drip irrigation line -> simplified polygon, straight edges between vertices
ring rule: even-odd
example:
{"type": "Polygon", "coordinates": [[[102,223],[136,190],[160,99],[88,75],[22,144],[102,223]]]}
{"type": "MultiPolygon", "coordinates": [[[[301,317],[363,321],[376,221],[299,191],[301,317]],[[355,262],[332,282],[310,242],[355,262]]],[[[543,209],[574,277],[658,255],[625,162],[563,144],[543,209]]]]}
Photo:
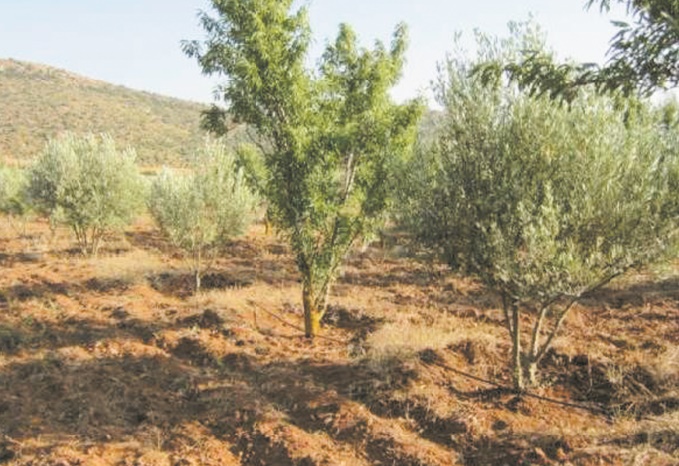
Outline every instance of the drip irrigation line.
{"type": "Polygon", "coordinates": [[[584,410],[597,414],[602,414],[610,418],[610,413],[603,408],[574,403],[547,397],[528,392],[529,391],[520,391],[497,382],[485,379],[451,367],[443,362],[434,361],[430,363],[447,370],[470,379],[497,387],[509,393],[514,393],[520,397],[528,397],[551,403],[573,408],[584,410]]]}
{"type": "MultiPolygon", "coordinates": [[[[253,302],[251,302],[252,305],[277,320],[283,324],[300,332],[305,334],[305,330],[301,327],[288,321],[276,314],[260,306],[253,302]]],[[[327,336],[321,335],[315,335],[314,338],[319,338],[338,343],[343,344],[350,343],[347,341],[338,339],[327,336]]],[[[256,320],[256,309],[255,312],[255,327],[258,328],[256,320]]]]}

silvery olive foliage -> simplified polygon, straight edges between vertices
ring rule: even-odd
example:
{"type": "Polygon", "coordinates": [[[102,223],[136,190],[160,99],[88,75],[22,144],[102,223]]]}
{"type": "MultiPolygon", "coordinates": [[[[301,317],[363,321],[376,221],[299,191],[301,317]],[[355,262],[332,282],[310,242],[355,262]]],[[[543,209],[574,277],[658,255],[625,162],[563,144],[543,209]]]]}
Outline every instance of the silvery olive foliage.
{"type": "Polygon", "coordinates": [[[136,155],[133,149],[118,150],[111,136],[105,135],[97,136],[93,135],[79,136],[67,133],[49,140],[44,149],[28,172],[28,194],[30,201],[38,211],[48,216],[52,222],[64,224],[71,228],[83,253],[87,255],[96,255],[105,235],[128,224],[143,206],[143,182],[135,162],[136,155]]]}
{"type": "Polygon", "coordinates": [[[0,212],[7,214],[20,214],[24,211],[24,207],[26,202],[25,197],[25,190],[27,181],[25,171],[14,167],[0,166],[0,212]]]}
{"type": "Polygon", "coordinates": [[[512,358],[515,387],[521,389],[536,382],[537,366],[550,347],[573,305],[588,293],[625,272],[663,258],[676,247],[679,206],[679,144],[677,131],[662,120],[664,114],[635,99],[632,105],[620,105],[622,96],[599,96],[594,90],[583,92],[568,105],[524,92],[506,79],[489,85],[471,71],[480,62],[508,57],[529,42],[538,42],[535,36],[521,34],[502,41],[479,36],[477,59],[470,59],[461,52],[450,56],[442,66],[436,89],[438,101],[443,108],[434,142],[422,149],[408,170],[410,198],[405,200],[402,218],[422,242],[437,252],[453,268],[474,275],[500,295],[513,348],[512,358]]]}
{"type": "Polygon", "coordinates": [[[196,291],[200,289],[201,276],[209,265],[221,246],[229,239],[243,233],[252,220],[257,198],[246,181],[243,169],[238,167],[235,154],[227,149],[222,140],[206,141],[204,148],[195,151],[191,173],[175,173],[165,168],[152,183],[148,200],[149,210],[161,230],[174,245],[185,252],[190,262],[195,277],[196,291]]]}

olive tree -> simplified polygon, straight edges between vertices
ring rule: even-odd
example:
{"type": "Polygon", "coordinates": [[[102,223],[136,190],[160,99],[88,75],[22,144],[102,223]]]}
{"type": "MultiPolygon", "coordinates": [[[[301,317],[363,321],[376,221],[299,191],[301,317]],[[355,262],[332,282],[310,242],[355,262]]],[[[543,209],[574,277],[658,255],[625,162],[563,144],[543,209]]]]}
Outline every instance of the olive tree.
{"type": "Polygon", "coordinates": [[[461,55],[450,57],[444,65],[435,91],[444,113],[438,139],[425,159],[416,161],[428,167],[428,171],[419,170],[414,192],[420,193],[410,204],[411,226],[421,240],[437,250],[453,268],[473,274],[499,295],[512,348],[513,381],[517,390],[536,383],[538,366],[557,336],[573,306],[586,295],[633,268],[659,259],[676,245],[679,207],[679,148],[676,131],[669,130],[655,112],[642,105],[633,117],[619,110],[618,100],[587,91],[565,107],[545,97],[530,96],[505,80],[489,87],[469,71],[481,60],[507,57],[527,40],[514,38],[501,43],[486,39],[480,41],[478,62],[461,55]]]}
{"type": "Polygon", "coordinates": [[[174,245],[184,251],[190,261],[195,280],[196,293],[200,290],[202,274],[228,239],[242,233],[250,223],[257,199],[247,185],[242,168],[237,167],[235,154],[227,149],[223,141],[207,141],[204,147],[194,154],[191,173],[180,174],[164,169],[153,182],[148,199],[149,210],[162,231],[174,245]]]}
{"type": "Polygon", "coordinates": [[[267,175],[264,189],[272,222],[290,241],[302,279],[305,334],[311,338],[319,331],[329,292],[343,258],[357,239],[374,228],[381,221],[390,198],[394,161],[410,150],[421,106],[419,101],[396,105],[389,98],[389,91],[399,79],[406,49],[406,31],[403,25],[397,27],[390,48],[378,41],[373,50],[359,48],[355,34],[349,26],[343,24],[336,39],[327,45],[316,69],[306,67],[310,33],[306,8],[292,9],[293,0],[212,0],[215,16],[203,13],[199,16],[208,37],[204,42],[184,42],[184,52],[197,59],[204,73],[225,76],[225,81],[219,88],[230,114],[237,123],[245,123],[257,129],[267,175]]]}
{"type": "Polygon", "coordinates": [[[80,137],[73,134],[65,134],[48,141],[43,151],[29,169],[28,195],[38,211],[48,216],[52,222],[65,224],[72,229],[83,254],[96,256],[104,235],[129,223],[143,205],[143,183],[135,162],[136,155],[133,149],[118,150],[112,138],[107,135],[89,135],[80,137]]]}

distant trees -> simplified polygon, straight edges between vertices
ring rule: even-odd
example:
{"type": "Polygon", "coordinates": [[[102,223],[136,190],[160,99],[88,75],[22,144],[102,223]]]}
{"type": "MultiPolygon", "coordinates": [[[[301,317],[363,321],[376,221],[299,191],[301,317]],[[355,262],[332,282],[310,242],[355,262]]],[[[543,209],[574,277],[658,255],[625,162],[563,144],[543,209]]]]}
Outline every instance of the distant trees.
{"type": "MultiPolygon", "coordinates": [[[[407,40],[405,26],[398,26],[390,48],[378,43],[373,50],[359,49],[354,32],[346,25],[341,26],[337,39],[327,46],[317,70],[307,70],[306,64],[310,35],[306,8],[291,12],[292,0],[212,0],[216,18],[202,12],[201,21],[207,35],[205,42],[192,41],[184,44],[185,53],[197,59],[205,74],[223,75],[227,79],[220,87],[229,112],[236,122],[246,123],[257,130],[267,174],[264,189],[271,219],[290,241],[302,279],[306,336],[312,337],[318,333],[330,289],[345,254],[360,236],[371,230],[380,222],[390,198],[394,162],[410,150],[421,108],[418,102],[397,105],[391,102],[388,92],[400,77],[407,40]]],[[[218,112],[210,116],[221,125],[218,112]]]]}
{"type": "Polygon", "coordinates": [[[130,149],[119,151],[109,135],[79,137],[72,134],[65,134],[48,141],[43,151],[28,172],[28,195],[38,211],[48,216],[51,221],[64,223],[72,229],[82,252],[87,255],[96,255],[105,234],[130,222],[143,204],[143,184],[135,163],[135,152],[130,149]]]}
{"type": "MultiPolygon", "coordinates": [[[[176,174],[166,169],[155,178],[149,191],[138,171],[133,150],[118,151],[111,137],[90,135],[81,137],[68,133],[49,141],[32,166],[25,171],[0,168],[0,213],[21,214],[32,209],[48,217],[53,226],[62,223],[71,228],[84,255],[96,255],[105,235],[115,228],[126,226],[145,204],[163,232],[174,245],[186,252],[191,261],[197,291],[200,287],[201,274],[227,239],[243,232],[250,223],[257,198],[248,184],[243,167],[248,162],[240,162],[223,140],[208,141],[193,154],[190,173],[176,174]]],[[[244,154],[240,159],[249,160],[244,154]]]]}
{"type": "Polygon", "coordinates": [[[174,245],[185,252],[190,261],[195,280],[195,291],[200,291],[202,275],[226,240],[243,232],[250,223],[257,199],[246,183],[243,169],[237,167],[235,154],[227,149],[223,141],[207,141],[202,149],[196,151],[192,164],[192,172],[187,174],[176,174],[166,169],[162,171],[152,184],[148,200],[148,207],[154,219],[162,231],[174,245]]]}
{"type": "Polygon", "coordinates": [[[438,102],[445,108],[436,142],[409,167],[412,181],[406,218],[419,239],[439,253],[451,267],[474,275],[500,295],[507,330],[512,342],[513,381],[517,390],[536,383],[538,365],[558,334],[575,302],[632,268],[657,260],[677,245],[679,206],[679,147],[676,136],[659,115],[637,101],[635,114],[619,112],[619,101],[585,89],[565,107],[545,97],[530,96],[506,80],[498,80],[491,86],[484,84],[479,76],[469,74],[477,63],[505,59],[536,38],[521,36],[500,43],[481,37],[477,61],[459,55],[447,59],[436,87],[438,102]]]}

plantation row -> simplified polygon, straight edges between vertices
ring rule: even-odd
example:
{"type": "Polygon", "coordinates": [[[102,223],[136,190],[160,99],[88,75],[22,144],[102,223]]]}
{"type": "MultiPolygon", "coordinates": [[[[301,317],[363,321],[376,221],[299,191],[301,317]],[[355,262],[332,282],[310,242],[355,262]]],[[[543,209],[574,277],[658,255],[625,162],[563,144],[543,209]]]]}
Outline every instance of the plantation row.
{"type": "MultiPolygon", "coordinates": [[[[202,266],[228,238],[244,231],[260,201],[266,206],[266,216],[289,241],[301,277],[306,336],[317,335],[332,287],[346,254],[362,238],[369,237],[388,220],[409,231],[412,238],[455,269],[474,276],[501,297],[507,331],[512,343],[511,361],[516,389],[537,383],[538,368],[573,307],[583,297],[632,269],[676,256],[679,227],[679,122],[676,105],[654,106],[645,100],[613,92],[604,95],[584,85],[565,102],[534,94],[500,71],[477,73],[487,63],[507,63],[528,44],[543,48],[539,37],[528,28],[501,42],[480,35],[475,59],[460,52],[445,62],[435,88],[441,111],[430,115],[426,125],[421,124],[422,102],[392,103],[388,90],[399,80],[406,44],[405,27],[397,27],[390,47],[378,43],[374,50],[361,49],[351,28],[343,25],[335,42],[329,43],[317,71],[305,69],[309,29],[304,11],[290,12],[290,1],[269,0],[260,2],[216,1],[217,18],[202,15],[209,39],[185,44],[186,53],[197,58],[206,73],[221,73],[231,78],[222,88],[230,117],[257,130],[256,141],[232,153],[218,139],[196,150],[193,169],[188,175],[164,171],[147,186],[139,175],[131,151],[118,151],[109,137],[67,135],[50,141],[23,179],[5,170],[1,186],[3,210],[17,213],[28,207],[72,229],[83,252],[95,255],[105,232],[125,225],[145,204],[163,233],[192,259],[198,290],[202,266]]],[[[206,114],[204,124],[215,133],[225,133],[226,110],[216,108],[206,114]]]]}
{"type": "Polygon", "coordinates": [[[664,63],[675,52],[663,44],[676,43],[675,9],[657,3],[627,2],[629,10],[638,13],[637,29],[623,29],[612,42],[617,54],[607,69],[556,64],[536,27],[514,24],[510,38],[501,40],[477,34],[477,57],[468,57],[460,44],[442,65],[434,88],[442,112],[431,115],[427,125],[419,125],[424,105],[416,100],[395,105],[388,92],[398,82],[405,59],[407,33],[405,25],[397,25],[390,45],[378,42],[372,50],[360,47],[352,27],[342,24],[335,40],[328,43],[316,69],[307,68],[310,33],[306,8],[293,9],[292,0],[212,1],[214,16],[199,14],[207,39],[184,42],[184,52],[197,60],[204,73],[227,78],[219,89],[227,108],[216,107],[205,114],[204,125],[220,135],[225,129],[226,115],[257,130],[262,175],[259,192],[266,200],[269,218],[288,238],[302,278],[306,336],[313,337],[319,330],[330,292],[344,257],[359,238],[371,235],[389,217],[454,269],[474,276],[501,297],[507,331],[512,343],[513,383],[518,390],[537,383],[538,368],[575,303],[625,272],[676,255],[679,228],[679,119],[676,102],[657,109],[628,89],[676,83],[675,67],[664,63]]]}
{"type": "Polygon", "coordinates": [[[48,218],[52,227],[63,224],[71,229],[83,254],[95,257],[105,236],[111,232],[126,227],[146,206],[162,231],[174,245],[186,252],[191,261],[196,279],[196,289],[200,288],[200,276],[207,263],[228,238],[243,232],[253,217],[258,199],[246,183],[242,168],[237,167],[235,155],[228,151],[222,141],[206,141],[205,146],[195,151],[192,172],[181,174],[165,169],[150,181],[141,175],[135,161],[135,153],[133,149],[119,150],[109,135],[79,137],[72,134],[65,134],[48,142],[44,150],[31,167],[26,170],[7,168],[0,169],[0,211],[14,217],[24,217],[34,212],[48,218]]]}

